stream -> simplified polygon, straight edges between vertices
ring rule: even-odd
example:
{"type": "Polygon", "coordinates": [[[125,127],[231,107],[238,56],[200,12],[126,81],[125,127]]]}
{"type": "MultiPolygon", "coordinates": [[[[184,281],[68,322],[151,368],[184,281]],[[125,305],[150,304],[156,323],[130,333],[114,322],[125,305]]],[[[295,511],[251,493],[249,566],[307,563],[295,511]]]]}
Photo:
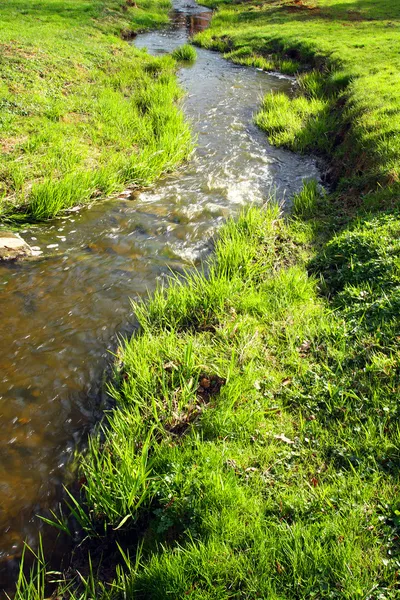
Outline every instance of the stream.
{"type": "MultiPolygon", "coordinates": [[[[43,251],[43,256],[33,261],[0,264],[0,315],[1,319],[0,378],[0,570],[2,580],[8,577],[14,557],[20,553],[23,540],[34,541],[42,524],[36,515],[56,505],[74,450],[101,415],[103,374],[117,343],[117,336],[132,333],[134,323],[129,299],[141,297],[172,269],[177,270],[199,263],[210,250],[210,239],[225,220],[250,203],[263,204],[272,192],[283,203],[302,187],[303,178],[318,177],[315,160],[269,146],[265,135],[252,124],[252,116],[264,94],[275,91],[291,93],[295,82],[291,79],[232,64],[215,52],[197,48],[198,58],[194,65],[180,69],[179,79],[186,92],[184,110],[197,138],[197,148],[190,162],[141,193],[127,191],[118,197],[75,212],[48,223],[30,228],[22,233],[25,240],[43,251]]],[[[135,45],[154,54],[170,52],[208,24],[212,13],[192,2],[178,0],[175,4],[170,25],[162,30],[140,35],[134,40],[135,45]]]]}

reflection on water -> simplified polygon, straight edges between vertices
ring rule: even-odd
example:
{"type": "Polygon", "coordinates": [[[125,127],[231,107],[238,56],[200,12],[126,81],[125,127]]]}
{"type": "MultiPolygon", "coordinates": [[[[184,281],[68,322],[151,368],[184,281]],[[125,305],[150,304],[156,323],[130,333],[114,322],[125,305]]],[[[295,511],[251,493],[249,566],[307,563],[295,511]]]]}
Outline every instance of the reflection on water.
{"type": "MultiPolygon", "coordinates": [[[[65,476],[65,466],[82,435],[99,416],[98,393],[109,350],[116,346],[116,333],[127,332],[132,318],[129,299],[141,296],[172,268],[177,269],[199,261],[209,248],[208,240],[225,219],[250,202],[262,204],[273,189],[281,200],[300,188],[303,178],[317,175],[314,161],[269,146],[264,135],[252,125],[252,114],[262,94],[275,90],[291,90],[291,81],[228,63],[219,54],[199,49],[197,62],[180,73],[181,83],[187,91],[184,108],[198,138],[198,147],[192,161],[176,173],[165,178],[152,188],[139,194],[128,194],[42,226],[32,228],[22,234],[29,244],[40,247],[45,256],[35,261],[0,266],[0,310],[1,326],[0,379],[0,558],[7,559],[20,551],[22,539],[36,538],[39,522],[35,515],[53,505],[65,476]]],[[[155,54],[170,51],[209,23],[210,13],[192,4],[176,7],[173,24],[165,30],[139,36],[134,43],[155,54]]]]}

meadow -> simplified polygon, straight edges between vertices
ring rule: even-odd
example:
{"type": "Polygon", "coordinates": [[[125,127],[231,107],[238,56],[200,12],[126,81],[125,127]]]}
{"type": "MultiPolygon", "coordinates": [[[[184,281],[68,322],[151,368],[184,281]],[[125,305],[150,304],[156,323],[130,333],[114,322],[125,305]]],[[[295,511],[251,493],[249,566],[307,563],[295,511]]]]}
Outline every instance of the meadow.
{"type": "Polygon", "coordinates": [[[1,74],[0,92],[1,114],[0,220],[15,224],[52,218],[72,207],[81,206],[119,192],[127,186],[147,185],[185,159],[192,149],[190,130],[179,108],[181,93],[175,78],[176,63],[171,57],[154,58],[126,43],[139,31],[164,24],[168,20],[169,0],[143,0],[137,3],[114,0],[42,0],[5,0],[0,3],[1,22],[0,26],[1,74]]]}
{"type": "MultiPolygon", "coordinates": [[[[83,599],[164,598],[303,600],[394,600],[400,597],[400,479],[399,383],[400,379],[400,218],[397,199],[399,98],[398,81],[393,78],[398,59],[394,42],[400,9],[383,0],[369,1],[322,0],[312,3],[284,1],[219,3],[210,29],[197,37],[197,43],[219,50],[238,62],[299,74],[299,85],[293,97],[266,96],[255,118],[273,142],[303,152],[314,151],[330,162],[331,192],[326,194],[318,183],[310,180],[293,200],[292,213],[283,215],[271,199],[264,208],[248,207],[237,221],[228,221],[215,241],[214,253],[202,269],[175,276],[147,300],[133,305],[141,329],[118,350],[110,393],[115,403],[80,459],[80,495],[66,497],[84,539],[58,589],[58,596],[83,599]]],[[[45,559],[30,576],[20,575],[16,598],[43,598],[45,559]]],[[[51,516],[58,527],[67,531],[70,525],[61,515],[51,516]]]]}

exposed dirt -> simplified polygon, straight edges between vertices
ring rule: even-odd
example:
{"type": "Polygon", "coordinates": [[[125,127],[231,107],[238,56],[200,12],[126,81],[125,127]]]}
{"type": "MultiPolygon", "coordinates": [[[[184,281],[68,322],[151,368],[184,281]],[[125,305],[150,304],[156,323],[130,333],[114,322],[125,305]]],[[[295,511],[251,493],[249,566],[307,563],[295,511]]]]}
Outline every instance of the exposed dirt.
{"type": "Polygon", "coordinates": [[[0,148],[2,153],[6,154],[10,154],[15,151],[16,148],[24,143],[28,140],[28,135],[20,135],[22,136],[11,137],[4,139],[0,140],[0,148]]]}
{"type": "Polygon", "coordinates": [[[303,11],[307,11],[320,12],[320,8],[314,4],[310,4],[301,0],[292,0],[292,2],[288,4],[284,4],[283,6],[287,11],[292,12],[303,11]]]}
{"type": "Polygon", "coordinates": [[[174,414],[172,421],[165,425],[166,430],[171,434],[180,436],[184,435],[190,425],[198,419],[206,406],[210,404],[211,399],[219,393],[221,388],[225,384],[226,380],[215,376],[200,375],[199,380],[199,386],[197,390],[197,395],[196,402],[190,405],[183,411],[174,414]]]}

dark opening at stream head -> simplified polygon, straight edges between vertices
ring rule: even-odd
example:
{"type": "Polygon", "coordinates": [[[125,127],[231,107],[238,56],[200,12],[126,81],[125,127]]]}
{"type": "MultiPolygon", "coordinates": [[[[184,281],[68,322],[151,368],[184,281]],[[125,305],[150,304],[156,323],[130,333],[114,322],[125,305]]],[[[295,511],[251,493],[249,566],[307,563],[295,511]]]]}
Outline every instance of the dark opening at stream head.
{"type": "MultiPolygon", "coordinates": [[[[318,176],[314,160],[271,147],[266,138],[252,123],[252,116],[263,94],[276,90],[290,92],[293,83],[289,80],[230,63],[215,53],[198,48],[198,59],[192,67],[181,69],[179,76],[187,94],[183,107],[197,137],[197,148],[191,162],[143,192],[125,195],[23,232],[26,242],[43,250],[43,257],[34,261],[0,266],[0,313],[2,326],[0,361],[0,559],[5,576],[10,573],[13,557],[19,555],[24,540],[35,541],[41,524],[35,515],[54,507],[66,478],[66,466],[82,437],[101,414],[98,398],[104,369],[110,358],[108,351],[116,347],[116,334],[129,331],[132,318],[129,299],[141,296],[171,269],[180,269],[199,262],[209,252],[209,241],[223,221],[249,203],[263,204],[271,193],[283,202],[302,186],[303,179],[318,176]]],[[[138,36],[133,43],[155,54],[171,51],[207,25],[211,13],[191,2],[175,6],[171,25],[163,30],[138,36]]]]}

